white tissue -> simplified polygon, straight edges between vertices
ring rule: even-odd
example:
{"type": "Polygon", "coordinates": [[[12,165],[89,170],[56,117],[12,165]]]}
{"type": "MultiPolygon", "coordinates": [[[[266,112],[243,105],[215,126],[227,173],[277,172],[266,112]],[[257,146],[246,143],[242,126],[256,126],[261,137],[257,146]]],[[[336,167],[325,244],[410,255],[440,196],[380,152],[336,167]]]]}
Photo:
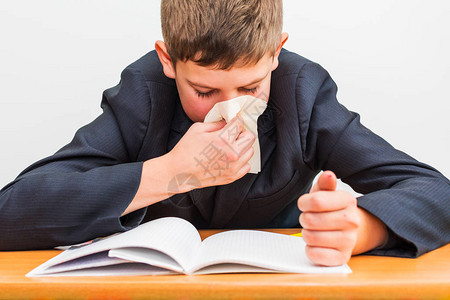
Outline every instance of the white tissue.
{"type": "Polygon", "coordinates": [[[251,167],[250,172],[255,174],[261,171],[260,147],[259,143],[257,125],[257,118],[263,113],[267,106],[265,101],[255,97],[247,95],[216,103],[206,116],[204,120],[205,123],[214,122],[224,119],[228,124],[235,116],[239,115],[243,119],[244,127],[245,129],[250,131],[255,135],[256,139],[252,146],[254,150],[254,154],[249,161],[251,167]]]}

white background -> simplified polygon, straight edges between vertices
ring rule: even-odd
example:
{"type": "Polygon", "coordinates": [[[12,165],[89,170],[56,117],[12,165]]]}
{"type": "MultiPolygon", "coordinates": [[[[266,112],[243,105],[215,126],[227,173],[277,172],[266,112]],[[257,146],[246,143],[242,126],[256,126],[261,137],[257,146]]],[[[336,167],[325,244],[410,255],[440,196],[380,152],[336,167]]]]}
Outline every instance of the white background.
{"type": "MultiPolygon", "coordinates": [[[[78,0],[60,1],[2,1],[0,12],[0,188],[15,178],[21,170],[39,159],[52,154],[69,142],[78,128],[88,123],[101,113],[100,104],[102,91],[118,83],[121,70],[153,48],[155,40],[161,39],[159,11],[159,1],[78,0]]],[[[397,147],[418,159],[432,165],[449,177],[450,173],[450,128],[449,124],[450,54],[450,1],[314,1],[284,0],[284,28],[290,35],[286,48],[319,63],[328,70],[339,87],[338,98],[345,106],[361,114],[362,123],[397,147]]]]}

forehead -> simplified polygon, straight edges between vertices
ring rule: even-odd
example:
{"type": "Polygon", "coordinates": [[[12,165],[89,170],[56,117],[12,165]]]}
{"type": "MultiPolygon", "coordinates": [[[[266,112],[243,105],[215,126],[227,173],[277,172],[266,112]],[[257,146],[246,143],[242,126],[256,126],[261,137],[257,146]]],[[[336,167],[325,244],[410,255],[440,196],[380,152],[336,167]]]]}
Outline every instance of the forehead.
{"type": "Polygon", "coordinates": [[[176,76],[179,80],[183,80],[187,82],[202,84],[202,85],[210,87],[219,87],[225,85],[229,86],[234,84],[244,86],[249,83],[253,82],[258,79],[263,79],[270,73],[273,60],[273,56],[267,54],[256,63],[253,63],[244,65],[239,63],[229,69],[225,70],[215,69],[214,67],[206,66],[201,66],[190,60],[185,62],[179,61],[176,64],[176,76]]]}

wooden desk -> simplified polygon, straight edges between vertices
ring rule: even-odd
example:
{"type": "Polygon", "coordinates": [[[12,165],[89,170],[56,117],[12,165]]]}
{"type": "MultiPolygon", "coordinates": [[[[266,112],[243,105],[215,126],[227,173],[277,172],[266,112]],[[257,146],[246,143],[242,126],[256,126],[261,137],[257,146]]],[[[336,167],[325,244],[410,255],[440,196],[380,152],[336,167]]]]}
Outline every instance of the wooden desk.
{"type": "MultiPolygon", "coordinates": [[[[325,298],[338,299],[361,298],[372,299],[377,298],[450,299],[450,244],[416,259],[364,256],[353,257],[348,264],[354,273],[346,275],[271,274],[227,274],[188,276],[184,275],[164,276],[110,277],[70,277],[48,278],[26,278],[25,273],[61,252],[56,250],[40,251],[0,252],[0,299],[44,299],[53,298],[76,299],[140,299],[144,298],[165,299],[170,298],[185,299],[226,298],[253,299],[258,298],[277,299],[325,298]]],[[[293,229],[272,230],[274,231],[289,234],[297,232],[293,229]]],[[[218,231],[200,231],[203,238],[218,231]]]]}

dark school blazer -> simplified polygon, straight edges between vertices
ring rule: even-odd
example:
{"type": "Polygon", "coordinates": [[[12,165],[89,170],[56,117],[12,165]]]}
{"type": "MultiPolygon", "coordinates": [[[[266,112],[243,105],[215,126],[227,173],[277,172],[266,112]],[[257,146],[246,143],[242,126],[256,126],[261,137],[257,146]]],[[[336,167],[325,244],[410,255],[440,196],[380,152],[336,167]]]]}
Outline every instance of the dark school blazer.
{"type": "Polygon", "coordinates": [[[172,197],[123,217],[119,217],[134,197],[140,182],[143,161],[160,156],[170,151],[193,123],[182,109],[174,80],[166,78],[155,51],[150,52],[122,71],[120,84],[104,91],[101,106],[104,112],[91,123],[79,129],[71,142],[53,155],[31,165],[0,191],[0,250],[44,249],[60,245],[72,244],[130,229],[145,221],[165,216],[178,216],[186,219],[199,228],[237,228],[292,227],[299,226],[298,218],[300,213],[296,204],[298,197],[309,190],[314,177],[321,170],[330,170],[364,196],[359,197],[358,205],[381,219],[389,228],[389,241],[385,246],[370,252],[376,254],[403,256],[416,256],[448,243],[450,239],[450,181],[434,169],[395,149],[380,137],[361,125],[359,115],[349,111],[336,100],[337,87],[329,75],[321,66],[287,50],[282,50],[278,68],[272,73],[271,92],[267,108],[258,120],[258,132],[261,150],[262,170],[259,174],[248,174],[236,181],[226,185],[195,189],[172,197]]]}

